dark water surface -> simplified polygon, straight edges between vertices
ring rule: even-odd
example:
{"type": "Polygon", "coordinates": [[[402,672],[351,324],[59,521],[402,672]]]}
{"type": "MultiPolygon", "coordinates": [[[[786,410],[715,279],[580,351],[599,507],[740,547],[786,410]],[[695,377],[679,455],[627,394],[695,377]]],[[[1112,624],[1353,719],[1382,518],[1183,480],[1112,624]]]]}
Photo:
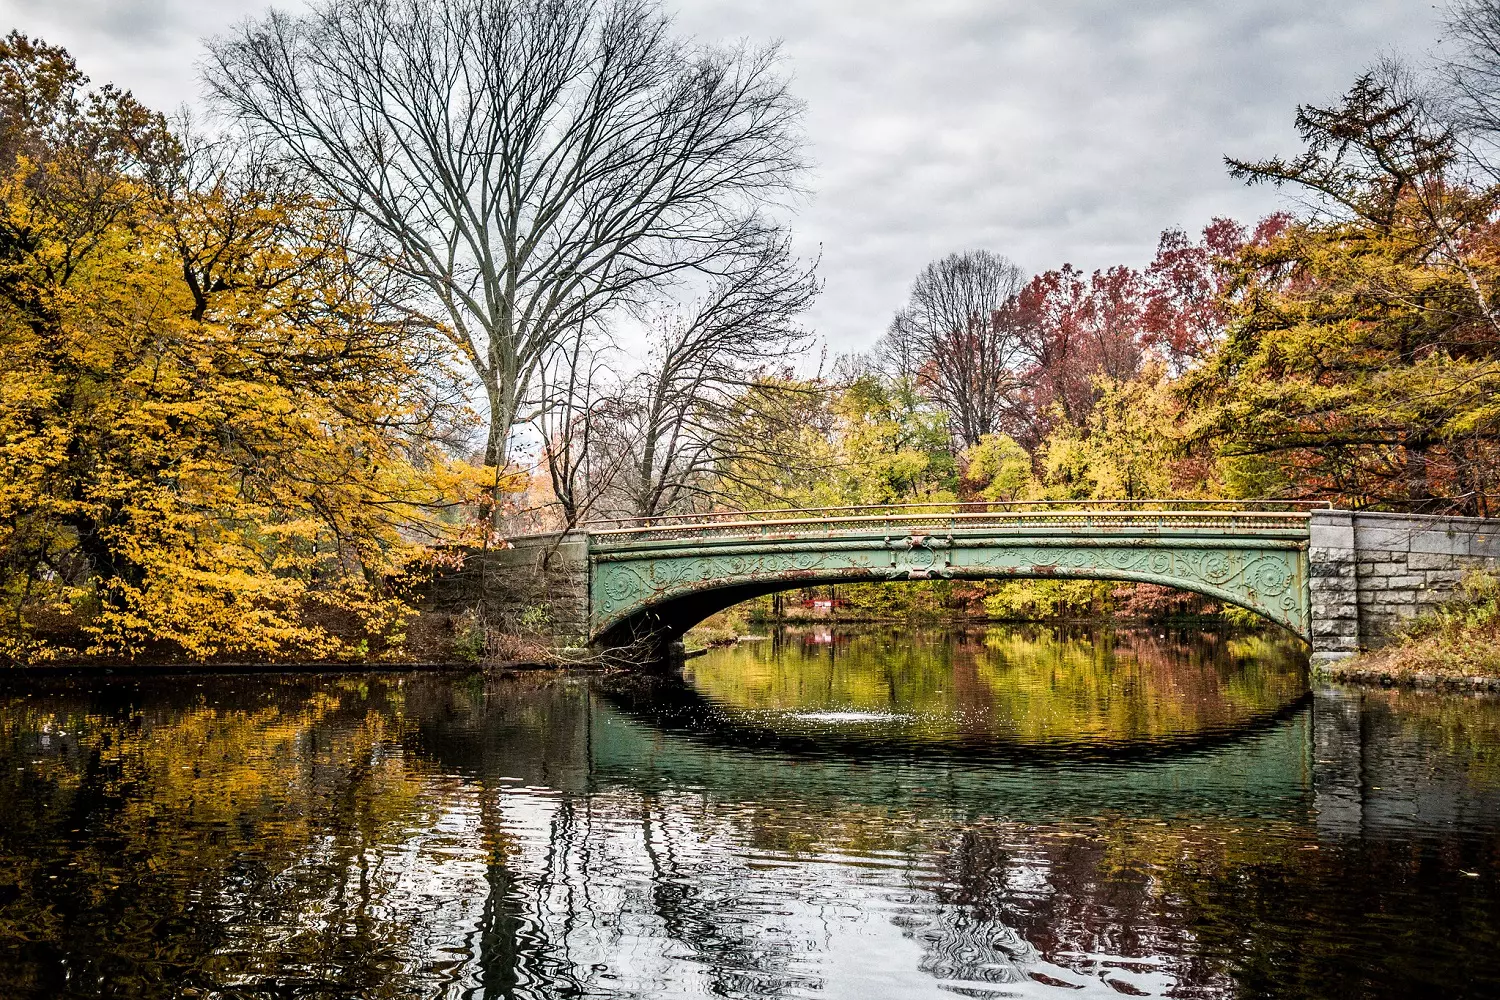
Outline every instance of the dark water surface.
{"type": "Polygon", "coordinates": [[[1278,639],[1192,634],[994,631],[982,634],[789,632],[689,662],[688,683],[574,676],[267,676],[9,681],[0,690],[0,997],[1120,997],[1500,997],[1500,702],[1480,697],[1308,688],[1302,654],[1278,639]]]}

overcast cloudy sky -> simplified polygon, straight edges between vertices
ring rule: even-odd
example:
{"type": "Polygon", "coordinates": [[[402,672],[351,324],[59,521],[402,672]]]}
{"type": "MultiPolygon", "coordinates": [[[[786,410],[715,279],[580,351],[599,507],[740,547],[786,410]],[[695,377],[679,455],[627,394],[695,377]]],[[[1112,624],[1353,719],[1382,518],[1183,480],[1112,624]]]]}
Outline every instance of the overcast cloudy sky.
{"type": "MultiPolygon", "coordinates": [[[[948,251],[982,247],[1006,254],[1031,272],[1070,262],[1084,269],[1150,260],[1159,231],[1171,225],[1196,230],[1217,214],[1249,219],[1277,207],[1274,192],[1245,189],[1224,175],[1222,155],[1258,156],[1296,148],[1291,119],[1296,103],[1334,100],[1362,68],[1386,53],[1421,58],[1437,46],[1441,10],[1422,0],[675,0],[682,29],[708,39],[781,40],[796,90],[808,105],[808,129],[817,166],[812,197],[796,217],[799,237],[811,253],[822,247],[826,292],[811,321],[834,351],[862,349],[879,335],[919,267],[948,251]]],[[[196,100],[199,40],[266,6],[254,0],[0,0],[8,24],[69,48],[95,82],[112,81],[161,109],[196,100]]]]}

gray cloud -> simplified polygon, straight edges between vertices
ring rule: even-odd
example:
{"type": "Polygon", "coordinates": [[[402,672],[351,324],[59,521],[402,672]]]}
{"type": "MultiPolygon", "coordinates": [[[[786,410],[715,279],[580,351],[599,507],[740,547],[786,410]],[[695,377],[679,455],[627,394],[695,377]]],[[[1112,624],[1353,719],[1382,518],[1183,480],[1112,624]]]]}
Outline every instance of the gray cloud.
{"type": "Polygon", "coordinates": [[[766,4],[749,0],[685,4],[679,23],[700,36],[783,38],[789,68],[809,106],[809,128],[819,166],[814,202],[798,216],[799,232],[810,245],[823,244],[827,292],[815,318],[818,329],[840,350],[860,347],[879,334],[914,273],[929,259],[954,249],[984,247],[1005,253],[1032,272],[1069,261],[1086,268],[1148,261],[1160,230],[1171,225],[1196,230],[1217,214],[1252,219],[1278,206],[1274,192],[1245,189],[1225,175],[1222,155],[1256,156],[1296,148],[1291,119],[1296,103],[1334,99],[1375,57],[1393,51],[1419,55],[1436,39],[1437,13],[1404,0],[1308,3],[1303,0],[1129,3],[956,0],[917,4],[896,0],[823,0],[816,4],[766,4]]]}
{"type": "Polygon", "coordinates": [[[202,38],[221,32],[242,19],[268,7],[264,0],[0,0],[0,17],[11,27],[67,48],[94,83],[109,82],[128,90],[149,105],[168,112],[196,102],[201,94],[195,69],[202,52],[202,38]]]}
{"type": "MultiPolygon", "coordinates": [[[[677,0],[679,26],[696,36],[720,40],[781,40],[796,90],[808,103],[807,125],[817,166],[812,197],[796,214],[798,236],[810,253],[822,246],[827,291],[811,321],[836,351],[863,348],[881,332],[915,272],[929,259],[956,249],[983,247],[1007,254],[1031,272],[1069,262],[1087,268],[1149,261],[1160,230],[1171,225],[1196,230],[1216,214],[1252,219],[1278,206],[1274,192],[1238,186],[1222,170],[1224,153],[1252,157],[1296,149],[1291,119],[1296,103],[1334,100],[1360,70],[1385,53],[1419,56],[1436,41],[1438,13],[1411,0],[1161,0],[1125,3],[1110,0],[677,0]]],[[[117,82],[158,107],[172,108],[196,98],[199,40],[264,7],[255,0],[0,0],[11,24],[69,47],[94,80],[117,82]]]]}

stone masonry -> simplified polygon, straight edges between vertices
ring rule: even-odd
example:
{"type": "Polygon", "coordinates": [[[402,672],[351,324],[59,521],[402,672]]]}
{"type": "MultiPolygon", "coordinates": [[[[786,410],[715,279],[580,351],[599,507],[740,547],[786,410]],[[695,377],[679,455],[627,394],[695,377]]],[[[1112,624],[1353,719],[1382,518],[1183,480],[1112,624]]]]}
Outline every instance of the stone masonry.
{"type": "Polygon", "coordinates": [[[1316,511],[1311,517],[1309,549],[1313,661],[1330,662],[1385,643],[1401,620],[1432,609],[1450,597],[1465,576],[1474,570],[1500,570],[1500,520],[1338,511],[1316,511]]]}
{"type": "Polygon", "coordinates": [[[505,634],[535,634],[561,646],[585,645],[589,633],[587,535],[554,533],[515,538],[509,548],[467,552],[461,569],[444,574],[431,585],[422,607],[424,614],[454,615],[477,614],[487,627],[505,634]]]}

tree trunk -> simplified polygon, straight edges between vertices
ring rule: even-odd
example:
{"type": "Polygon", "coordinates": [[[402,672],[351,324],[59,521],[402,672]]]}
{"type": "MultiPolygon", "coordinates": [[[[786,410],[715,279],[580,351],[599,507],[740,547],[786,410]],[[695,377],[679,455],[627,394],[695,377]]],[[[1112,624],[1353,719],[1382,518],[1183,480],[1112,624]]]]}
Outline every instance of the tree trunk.
{"type": "Polygon", "coordinates": [[[1424,439],[1419,438],[1406,442],[1407,498],[1415,512],[1421,512],[1431,499],[1428,460],[1429,443],[1424,439]]]}

